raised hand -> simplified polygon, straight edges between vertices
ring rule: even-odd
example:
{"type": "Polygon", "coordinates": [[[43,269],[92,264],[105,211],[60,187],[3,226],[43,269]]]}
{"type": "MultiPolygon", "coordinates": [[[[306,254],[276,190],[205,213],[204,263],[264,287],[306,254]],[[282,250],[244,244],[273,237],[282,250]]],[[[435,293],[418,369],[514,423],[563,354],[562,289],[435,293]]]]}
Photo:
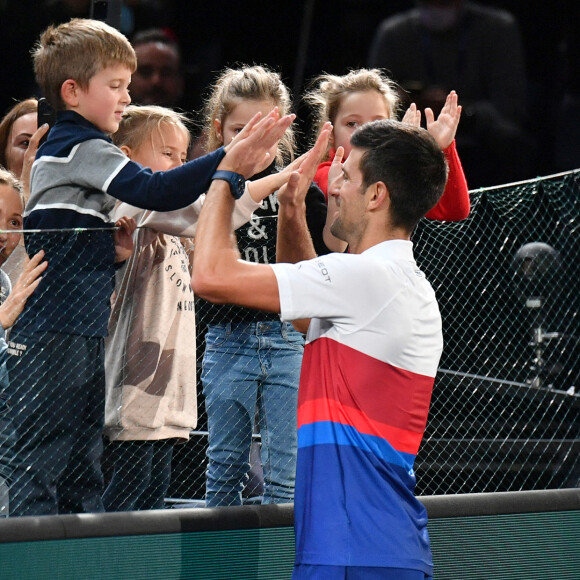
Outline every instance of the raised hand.
{"type": "Polygon", "coordinates": [[[0,325],[5,329],[11,327],[16,321],[23,310],[27,300],[34,291],[42,279],[41,275],[47,268],[48,262],[43,261],[45,251],[41,250],[27,261],[23,270],[9,295],[0,307],[0,325]]]}
{"type": "Polygon", "coordinates": [[[299,169],[307,154],[303,154],[279,172],[276,171],[256,180],[247,181],[247,187],[251,197],[255,202],[260,203],[268,196],[281,188],[288,180],[293,172],[299,169]]]}
{"type": "Polygon", "coordinates": [[[446,149],[453,142],[461,116],[462,108],[458,103],[458,96],[455,91],[451,91],[447,97],[444,105],[435,121],[433,110],[430,108],[425,108],[426,127],[429,132],[435,139],[442,149],[446,149]]]}
{"type": "Polygon", "coordinates": [[[346,242],[337,238],[331,233],[330,228],[338,213],[338,207],[335,195],[330,194],[333,188],[333,184],[342,174],[342,164],[344,153],[344,149],[342,146],[337,148],[334,158],[329,169],[328,178],[328,182],[327,217],[323,231],[323,240],[328,249],[335,252],[344,252],[347,246],[346,242]]]}
{"type": "Polygon", "coordinates": [[[341,170],[344,154],[344,148],[341,146],[339,146],[336,151],[329,170],[328,175],[328,188],[330,189],[332,183],[342,174],[342,168],[341,170]]]}
{"type": "Polygon", "coordinates": [[[323,127],[313,147],[305,154],[300,158],[300,166],[288,174],[288,180],[286,184],[282,186],[278,192],[278,200],[280,204],[301,204],[304,200],[311,182],[315,175],[320,162],[327,149],[329,139],[332,129],[331,123],[327,122],[323,127]]]}
{"type": "Polygon", "coordinates": [[[277,106],[266,116],[262,120],[259,112],[226,147],[226,155],[219,164],[218,169],[232,171],[242,174],[245,178],[249,178],[265,168],[273,161],[272,151],[296,117],[293,113],[280,118],[277,106]]]}
{"type": "Polygon", "coordinates": [[[416,103],[411,103],[405,114],[401,120],[401,122],[413,125],[413,126],[418,127],[420,126],[421,118],[421,111],[417,109],[416,103]]]}

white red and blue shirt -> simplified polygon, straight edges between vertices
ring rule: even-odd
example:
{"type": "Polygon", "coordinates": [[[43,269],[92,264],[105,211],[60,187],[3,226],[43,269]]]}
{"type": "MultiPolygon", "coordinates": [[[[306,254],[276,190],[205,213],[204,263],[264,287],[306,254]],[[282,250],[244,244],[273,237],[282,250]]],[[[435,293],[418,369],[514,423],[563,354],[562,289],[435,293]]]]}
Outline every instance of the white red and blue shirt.
{"type": "Polygon", "coordinates": [[[433,289],[414,261],[411,241],[391,240],[376,245],[361,254],[332,254],[296,264],[273,264],[278,283],[282,320],[311,318],[303,361],[298,404],[298,457],[295,498],[296,564],[394,567],[416,569],[432,574],[426,510],[414,495],[415,477],[413,467],[426,424],[433,385],[443,345],[440,314],[433,289]]]}

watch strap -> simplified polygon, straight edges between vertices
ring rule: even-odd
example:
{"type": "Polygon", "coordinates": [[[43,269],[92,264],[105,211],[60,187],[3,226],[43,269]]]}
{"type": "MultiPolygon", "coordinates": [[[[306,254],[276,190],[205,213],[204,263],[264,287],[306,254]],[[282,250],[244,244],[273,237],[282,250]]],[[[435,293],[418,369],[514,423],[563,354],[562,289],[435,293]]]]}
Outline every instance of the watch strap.
{"type": "Polygon", "coordinates": [[[245,187],[245,178],[240,174],[235,172],[223,170],[219,170],[214,173],[212,177],[212,181],[217,179],[226,181],[229,183],[232,196],[236,199],[238,199],[243,195],[245,187]]]}

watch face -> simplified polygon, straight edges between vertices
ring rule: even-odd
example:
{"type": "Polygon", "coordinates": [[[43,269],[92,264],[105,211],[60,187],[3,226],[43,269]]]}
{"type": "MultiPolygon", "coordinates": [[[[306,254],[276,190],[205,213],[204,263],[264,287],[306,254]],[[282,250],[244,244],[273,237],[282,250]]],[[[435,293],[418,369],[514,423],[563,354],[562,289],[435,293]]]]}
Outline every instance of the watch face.
{"type": "Polygon", "coordinates": [[[243,194],[245,186],[245,180],[243,176],[239,174],[231,176],[230,183],[233,195],[237,198],[240,198],[243,194]]]}

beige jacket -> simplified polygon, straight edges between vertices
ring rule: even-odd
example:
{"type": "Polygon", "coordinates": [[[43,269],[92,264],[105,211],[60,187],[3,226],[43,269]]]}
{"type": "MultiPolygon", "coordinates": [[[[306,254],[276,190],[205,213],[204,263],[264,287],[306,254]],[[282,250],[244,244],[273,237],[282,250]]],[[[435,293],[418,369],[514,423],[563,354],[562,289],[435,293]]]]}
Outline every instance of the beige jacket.
{"type": "MultiPolygon", "coordinates": [[[[123,216],[135,217],[138,227],[134,235],[134,253],[117,272],[115,293],[112,299],[112,310],[109,322],[109,334],[105,342],[106,384],[105,435],[111,440],[154,440],[172,438],[188,439],[190,430],[197,424],[195,316],[191,282],[189,254],[179,237],[193,237],[203,199],[199,199],[196,203],[181,210],[166,212],[147,211],[122,203],[117,205],[113,217],[114,221],[123,216]]],[[[244,195],[237,201],[233,221],[236,228],[249,220],[252,213],[260,205],[253,201],[246,188],[244,195]]]]}

